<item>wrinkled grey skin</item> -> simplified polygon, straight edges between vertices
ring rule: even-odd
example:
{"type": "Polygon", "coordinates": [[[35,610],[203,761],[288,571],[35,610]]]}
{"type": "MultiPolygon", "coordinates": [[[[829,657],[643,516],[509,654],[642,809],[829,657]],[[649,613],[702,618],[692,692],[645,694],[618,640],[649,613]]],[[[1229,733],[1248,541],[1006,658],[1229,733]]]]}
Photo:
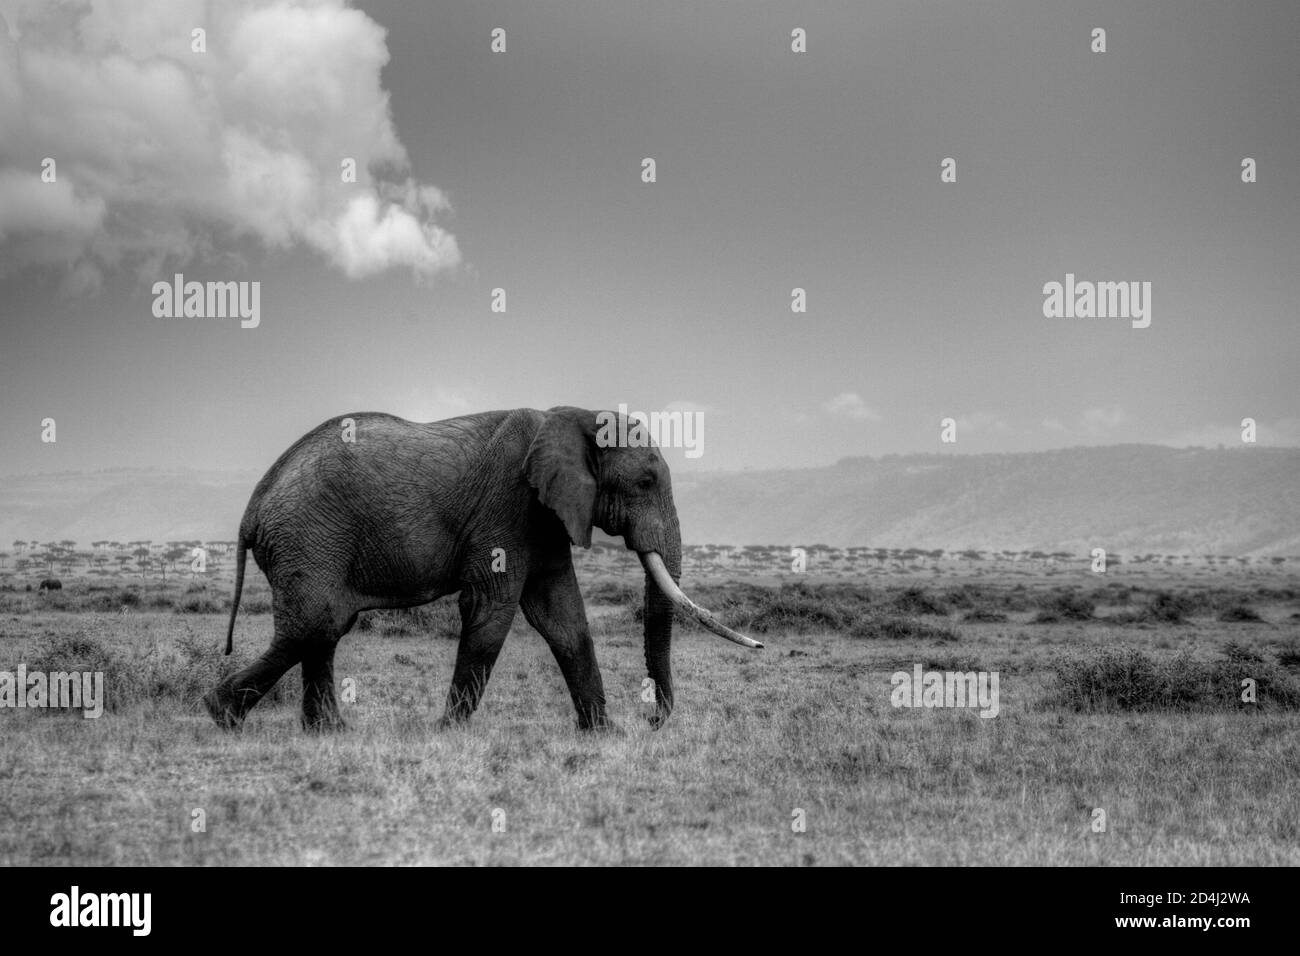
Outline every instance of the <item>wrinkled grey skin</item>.
{"type": "MultiPolygon", "coordinates": [[[[232,633],[248,549],[273,588],[274,640],[255,663],[226,680],[204,697],[207,709],[220,726],[234,729],[291,666],[302,663],[302,723],[307,730],[341,728],[333,668],[335,647],[363,609],[413,607],[457,591],[463,627],[441,726],[468,721],[478,704],[518,607],[545,639],[559,664],[583,729],[609,728],[603,686],[571,557],[571,544],[589,547],[593,523],[637,552],[658,552],[675,582],[680,577],[680,534],[667,466],[655,447],[598,447],[596,412],[561,406],[545,412],[529,409],[487,412],[422,425],[380,413],[360,413],[331,420],[307,434],[282,455],[256,487],[240,525],[232,633]],[[343,418],[355,419],[355,443],[343,441],[343,418]],[[505,552],[505,571],[492,571],[493,551],[505,552]]],[[[658,697],[651,724],[660,727],[674,706],[670,660],[672,604],[647,574],[644,625],[646,663],[658,697]]]]}

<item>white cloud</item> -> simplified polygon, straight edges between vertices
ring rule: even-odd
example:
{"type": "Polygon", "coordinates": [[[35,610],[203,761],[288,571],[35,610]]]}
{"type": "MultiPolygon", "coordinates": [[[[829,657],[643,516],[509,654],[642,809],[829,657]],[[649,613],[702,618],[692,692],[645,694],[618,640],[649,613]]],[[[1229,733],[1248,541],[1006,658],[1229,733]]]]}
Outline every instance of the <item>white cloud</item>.
{"type": "Polygon", "coordinates": [[[978,411],[964,416],[959,416],[955,419],[960,433],[969,432],[981,433],[994,432],[1010,432],[1012,427],[1004,420],[991,413],[978,411]]]}
{"type": "Polygon", "coordinates": [[[472,388],[454,389],[442,386],[431,388],[412,388],[406,399],[397,403],[395,414],[408,420],[423,422],[436,421],[487,410],[496,407],[477,390],[472,388]]]}
{"type": "Polygon", "coordinates": [[[237,236],[252,236],[269,247],[308,246],[349,277],[369,276],[392,268],[409,268],[422,280],[460,264],[456,238],[435,221],[448,207],[442,192],[409,176],[409,160],[396,132],[380,73],[389,58],[383,28],[339,0],[235,0],[214,5],[194,0],[96,0],[83,4],[0,0],[0,272],[32,265],[61,266],[75,288],[92,289],[100,273],[126,267],[147,278],[215,250],[237,236]],[[57,161],[57,183],[41,182],[41,161],[48,156],[57,161]],[[191,29],[205,28],[207,52],[191,52],[191,29]],[[357,183],[341,182],[341,160],[356,160],[357,183]]]}
{"type": "Polygon", "coordinates": [[[825,402],[822,406],[823,410],[832,416],[843,417],[854,420],[876,422],[882,421],[882,416],[876,411],[867,405],[860,395],[850,392],[844,392],[825,402]]]}
{"type": "Polygon", "coordinates": [[[1081,428],[1087,434],[1094,437],[1101,436],[1114,430],[1127,420],[1127,416],[1123,409],[1118,406],[1107,406],[1087,409],[1081,415],[1081,428]]]}
{"type": "MultiPolygon", "coordinates": [[[[1216,447],[1220,445],[1230,448],[1246,445],[1242,441],[1242,430],[1239,423],[1208,424],[1160,439],[1155,443],[1175,447],[1216,447]]],[[[1256,443],[1261,446],[1290,447],[1300,445],[1300,419],[1285,418],[1273,420],[1256,420],[1256,443]]]]}

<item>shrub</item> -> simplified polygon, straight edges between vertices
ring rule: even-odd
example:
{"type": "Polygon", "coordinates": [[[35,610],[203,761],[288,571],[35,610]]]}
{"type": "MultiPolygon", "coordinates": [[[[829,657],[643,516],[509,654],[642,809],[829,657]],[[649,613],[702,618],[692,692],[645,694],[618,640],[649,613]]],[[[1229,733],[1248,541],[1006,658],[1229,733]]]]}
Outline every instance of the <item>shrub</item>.
{"type": "Polygon", "coordinates": [[[228,609],[224,605],[205,594],[187,594],[181,598],[179,602],[174,607],[175,613],[194,614],[206,614],[219,613],[228,609]]]}
{"type": "Polygon", "coordinates": [[[954,654],[929,655],[923,663],[924,669],[965,673],[972,672],[978,672],[986,670],[979,662],[969,656],[954,654]]]}
{"type": "Polygon", "coordinates": [[[1186,653],[1160,662],[1133,648],[1102,650],[1089,657],[1064,659],[1053,666],[1056,682],[1050,704],[1086,712],[1217,709],[1272,706],[1290,709],[1300,707],[1300,684],[1250,651],[1228,644],[1226,658],[1210,662],[1198,662],[1186,653]],[[1256,681],[1258,704],[1243,703],[1240,698],[1242,679],[1249,677],[1256,681]]]}
{"type": "Polygon", "coordinates": [[[1034,619],[1034,623],[1055,623],[1063,620],[1076,621],[1086,621],[1094,619],[1095,605],[1091,600],[1079,594],[1058,591],[1040,598],[1040,610],[1034,619]]]}
{"type": "MultiPolygon", "coordinates": [[[[864,590],[850,585],[810,585],[804,582],[788,583],[775,588],[733,582],[723,585],[711,585],[688,589],[690,596],[699,603],[715,612],[724,623],[737,630],[758,633],[783,632],[804,633],[815,631],[848,632],[859,618],[871,612],[871,599],[864,590]]],[[[632,607],[632,618],[638,623],[643,620],[643,606],[639,601],[632,607]]],[[[697,622],[678,616],[684,627],[699,628],[697,622]]]]}
{"type": "MultiPolygon", "coordinates": [[[[122,650],[107,645],[89,627],[72,634],[62,634],[49,638],[28,664],[28,670],[103,672],[104,710],[114,713],[128,706],[162,700],[175,701],[194,711],[201,711],[201,697],[227,677],[249,665],[254,657],[250,652],[241,650],[227,658],[221,643],[208,641],[192,633],[182,635],[172,647],[155,644],[122,650]]],[[[295,681],[283,678],[264,698],[266,702],[279,703],[301,696],[295,681]]]]}
{"type": "Polygon", "coordinates": [[[1110,615],[1105,618],[1108,623],[1121,624],[1187,624],[1186,615],[1192,611],[1195,603],[1185,595],[1176,595],[1162,591],[1155,594],[1151,601],[1134,610],[1110,615]]]}
{"type": "Polygon", "coordinates": [[[749,613],[728,612],[727,619],[733,628],[761,633],[786,632],[799,633],[821,630],[837,632],[852,625],[852,613],[837,604],[802,595],[779,592],[749,613]]]}
{"type": "Polygon", "coordinates": [[[1222,652],[1228,660],[1240,665],[1256,665],[1264,663],[1264,659],[1257,651],[1233,641],[1227,641],[1222,647],[1222,652]]]}
{"type": "Polygon", "coordinates": [[[442,638],[458,639],[461,631],[461,620],[457,600],[452,596],[422,606],[398,609],[382,609],[364,612],[359,617],[356,627],[361,632],[377,632],[381,637],[420,635],[442,638]]]}
{"type": "Polygon", "coordinates": [[[1176,595],[1162,590],[1156,594],[1145,610],[1145,615],[1152,623],[1184,623],[1186,617],[1194,610],[1194,602],[1185,595],[1176,595]]]}
{"type": "Polygon", "coordinates": [[[891,606],[894,611],[904,615],[928,615],[945,616],[950,613],[950,608],[942,601],[928,594],[923,588],[911,587],[894,596],[891,602],[891,606]]]}
{"type": "MultiPolygon", "coordinates": [[[[190,632],[177,639],[178,660],[167,660],[154,673],[154,695],[176,698],[197,710],[204,695],[222,681],[250,664],[255,656],[252,652],[240,650],[229,656],[224,655],[224,643],[214,643],[190,632]]],[[[282,678],[262,700],[273,704],[300,700],[301,689],[296,670],[292,670],[282,678]]]]}
{"type": "Polygon", "coordinates": [[[1224,609],[1218,616],[1218,621],[1231,623],[1250,622],[1262,622],[1261,616],[1249,606],[1244,604],[1238,604],[1224,609]]]}
{"type": "Polygon", "coordinates": [[[593,604],[600,604],[616,606],[629,606],[642,603],[643,597],[644,585],[634,585],[628,582],[616,580],[605,580],[593,584],[584,589],[584,595],[587,602],[593,604]]]}
{"type": "Polygon", "coordinates": [[[915,618],[874,615],[859,620],[850,631],[850,636],[862,639],[959,641],[959,634],[954,630],[945,626],[936,626],[915,618]]]}
{"type": "Polygon", "coordinates": [[[964,615],[963,621],[974,623],[1004,623],[1008,621],[1008,616],[1001,612],[984,609],[975,609],[964,615]]]}

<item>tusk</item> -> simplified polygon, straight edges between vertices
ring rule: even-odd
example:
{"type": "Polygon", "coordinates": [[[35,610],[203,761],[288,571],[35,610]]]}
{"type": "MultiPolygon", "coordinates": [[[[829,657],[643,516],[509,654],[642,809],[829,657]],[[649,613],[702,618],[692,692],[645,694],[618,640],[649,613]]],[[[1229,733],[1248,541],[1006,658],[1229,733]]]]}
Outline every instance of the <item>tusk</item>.
{"type": "Polygon", "coordinates": [[[749,648],[763,648],[763,644],[745,636],[725,626],[714,617],[710,611],[696,604],[684,594],[673,580],[665,565],[661,556],[656,552],[638,553],[643,565],[663,593],[670,598],[674,605],[689,615],[713,633],[728,640],[749,648]]]}

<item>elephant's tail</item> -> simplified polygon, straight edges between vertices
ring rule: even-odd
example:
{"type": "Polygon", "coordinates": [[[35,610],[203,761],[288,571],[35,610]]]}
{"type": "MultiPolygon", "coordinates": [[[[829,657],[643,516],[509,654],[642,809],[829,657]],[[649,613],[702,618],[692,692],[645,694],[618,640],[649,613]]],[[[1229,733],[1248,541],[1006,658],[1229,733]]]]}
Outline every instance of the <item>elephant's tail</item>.
{"type": "Polygon", "coordinates": [[[227,643],[224,655],[230,656],[233,651],[233,634],[235,621],[241,598],[246,562],[247,546],[241,535],[237,550],[235,580],[235,588],[233,597],[227,636],[227,643]]]}

